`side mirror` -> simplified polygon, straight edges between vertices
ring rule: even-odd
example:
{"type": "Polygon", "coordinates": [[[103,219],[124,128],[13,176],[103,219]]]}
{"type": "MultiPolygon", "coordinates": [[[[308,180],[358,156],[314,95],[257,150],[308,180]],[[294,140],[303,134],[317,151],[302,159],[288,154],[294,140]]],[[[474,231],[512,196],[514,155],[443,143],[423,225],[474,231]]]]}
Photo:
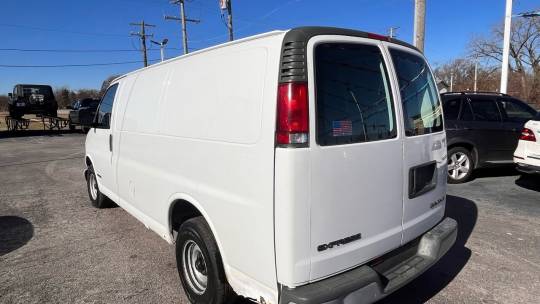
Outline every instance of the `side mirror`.
{"type": "Polygon", "coordinates": [[[8,93],[8,96],[11,100],[13,98],[13,94],[12,93],[8,93]]]}

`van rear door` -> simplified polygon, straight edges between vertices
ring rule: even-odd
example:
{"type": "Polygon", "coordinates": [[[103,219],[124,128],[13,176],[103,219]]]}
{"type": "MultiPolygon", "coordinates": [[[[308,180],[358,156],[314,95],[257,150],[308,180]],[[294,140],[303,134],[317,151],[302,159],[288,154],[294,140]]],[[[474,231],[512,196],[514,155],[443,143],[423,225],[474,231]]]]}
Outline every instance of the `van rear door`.
{"type": "Polygon", "coordinates": [[[404,126],[403,153],[404,198],[403,203],[403,244],[407,243],[433,227],[444,215],[447,167],[446,136],[444,132],[442,111],[438,91],[430,69],[423,56],[413,49],[385,43],[387,47],[395,69],[396,85],[399,89],[399,96],[403,111],[404,126]]]}
{"type": "Polygon", "coordinates": [[[311,191],[310,197],[311,209],[311,265],[310,280],[315,280],[356,266],[399,246],[402,238],[403,168],[403,145],[399,130],[400,122],[396,100],[396,92],[392,91],[389,60],[381,42],[376,40],[343,36],[316,36],[308,42],[308,63],[313,67],[309,73],[311,129],[316,131],[310,133],[311,191]]]}

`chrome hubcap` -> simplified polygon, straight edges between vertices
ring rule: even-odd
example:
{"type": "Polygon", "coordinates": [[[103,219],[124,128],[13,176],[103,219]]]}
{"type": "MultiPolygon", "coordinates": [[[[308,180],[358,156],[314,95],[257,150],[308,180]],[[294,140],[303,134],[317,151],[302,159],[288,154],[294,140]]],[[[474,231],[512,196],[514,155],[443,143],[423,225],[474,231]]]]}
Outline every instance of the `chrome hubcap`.
{"type": "Polygon", "coordinates": [[[204,256],[198,245],[193,241],[189,240],[184,244],[182,252],[182,261],[184,276],[188,284],[192,290],[196,293],[200,295],[204,293],[207,287],[208,278],[206,262],[205,261],[204,256]]]}
{"type": "Polygon", "coordinates": [[[452,154],[448,160],[448,176],[455,180],[463,179],[468,173],[470,169],[471,163],[469,157],[465,153],[461,152],[457,152],[452,154]]]}
{"type": "Polygon", "coordinates": [[[92,199],[95,200],[97,199],[98,191],[98,187],[96,179],[95,174],[90,174],[89,179],[89,184],[90,194],[92,199]]]}

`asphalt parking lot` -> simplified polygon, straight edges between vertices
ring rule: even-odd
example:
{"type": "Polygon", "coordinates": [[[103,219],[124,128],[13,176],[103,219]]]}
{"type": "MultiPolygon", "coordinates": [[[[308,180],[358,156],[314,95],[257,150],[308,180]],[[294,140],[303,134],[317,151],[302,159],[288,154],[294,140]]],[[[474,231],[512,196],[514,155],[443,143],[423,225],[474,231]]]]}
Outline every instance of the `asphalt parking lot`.
{"type": "MultiPolygon", "coordinates": [[[[174,248],[168,244],[120,208],[97,210],[90,206],[82,173],[84,136],[80,134],[63,134],[0,139],[0,303],[188,303],[182,292],[176,268],[174,248]]],[[[520,176],[509,167],[481,171],[475,180],[463,185],[449,185],[446,213],[459,222],[459,235],[456,244],[440,262],[416,280],[382,302],[391,303],[536,303],[540,297],[540,179],[520,176]]]]}

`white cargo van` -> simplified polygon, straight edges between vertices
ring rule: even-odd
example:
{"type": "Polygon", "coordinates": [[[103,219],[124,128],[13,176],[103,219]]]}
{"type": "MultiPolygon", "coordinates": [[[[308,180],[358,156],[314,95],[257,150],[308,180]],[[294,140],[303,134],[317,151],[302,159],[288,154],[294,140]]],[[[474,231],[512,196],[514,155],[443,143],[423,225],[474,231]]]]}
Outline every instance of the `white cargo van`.
{"type": "Polygon", "coordinates": [[[430,68],[419,51],[404,42],[354,30],[318,27],[305,27],[254,36],[192,53],[127,74],[113,81],[101,102],[94,124],[86,139],[86,176],[91,202],[99,209],[112,200],[176,247],[177,267],[186,295],[192,303],[227,303],[236,294],[264,303],[370,303],[387,295],[419,275],[437,261],[454,243],[457,232],[456,221],[444,217],[447,167],[445,135],[439,96],[430,68]]]}

